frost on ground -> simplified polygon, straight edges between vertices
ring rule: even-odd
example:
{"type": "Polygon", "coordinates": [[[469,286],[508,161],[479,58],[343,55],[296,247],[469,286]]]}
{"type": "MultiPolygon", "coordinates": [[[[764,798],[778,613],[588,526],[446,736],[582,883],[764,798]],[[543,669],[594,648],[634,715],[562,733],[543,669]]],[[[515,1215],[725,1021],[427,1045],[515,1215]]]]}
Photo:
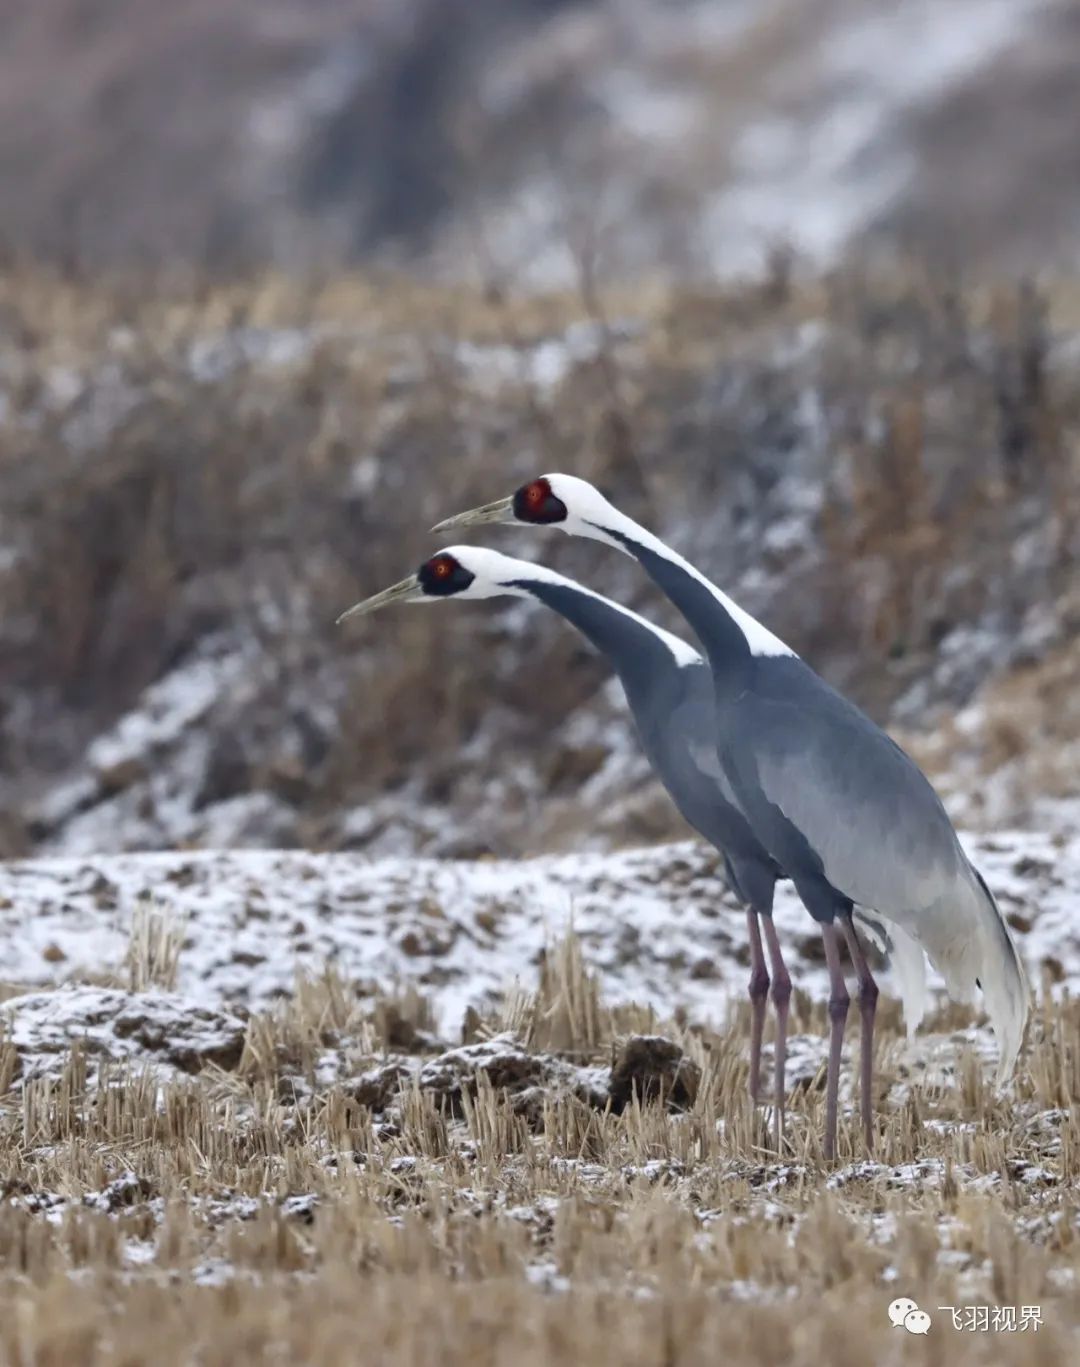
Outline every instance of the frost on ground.
{"type": "Polygon", "coordinates": [[[240,1061],[246,1027],[237,1017],[176,994],[160,992],[135,993],[86,985],[17,996],[0,1009],[8,1027],[8,1041],[17,1054],[24,1079],[62,1071],[72,1046],[81,1045],[89,1058],[110,1060],[131,1065],[154,1064],[191,1074],[212,1063],[227,1069],[240,1061]]]}
{"type": "MultiPolygon", "coordinates": [[[[59,1075],[72,1045],[80,1045],[93,1071],[102,1062],[150,1069],[161,1078],[240,1063],[248,1017],[286,1009],[328,973],[367,1022],[362,1029],[330,1031],[307,1068],[283,1067],[277,1085],[295,1100],[335,1085],[368,1105],[383,1105],[402,1088],[417,1086],[457,1109],[467,1079],[480,1075],[530,1108],[559,1093],[620,1112],[637,1084],[589,1058],[552,1056],[570,1044],[596,1050],[595,1004],[577,1001],[558,1024],[528,1025],[525,1003],[538,980],[554,991],[572,975],[554,949],[569,931],[607,1004],[648,1035],[667,1023],[699,1034],[721,1028],[744,1003],[749,959],[744,919],[717,869],[715,852],[694,841],[605,855],[551,856],[523,861],[370,860],[356,855],[259,851],[183,852],[37,860],[0,865],[0,984],[11,999],[0,1010],[14,1057],[10,1079],[59,1075]]],[[[1035,982],[1058,998],[1080,993],[1080,838],[1012,831],[967,841],[1012,927],[1035,982]]],[[[788,1084],[796,1090],[819,1082],[825,1059],[824,1032],[810,1022],[828,992],[820,936],[788,885],[780,885],[774,915],[798,992],[789,1043],[788,1084]]],[[[949,1004],[934,973],[937,1014],[912,1042],[905,1042],[888,1100],[903,1106],[914,1084],[945,1087],[957,1081],[961,1054],[989,1069],[997,1050],[988,1026],[949,1004]]],[[[899,1029],[899,1009],[889,969],[880,965],[884,1018],[899,1029]]],[[[678,1091],[679,1060],[670,1061],[667,1089],[678,1091]]],[[[855,1096],[850,1071],[841,1084],[848,1102],[855,1096]]]]}
{"type": "MultiPolygon", "coordinates": [[[[119,1325],[131,1361],[254,1361],[252,1341],[296,1363],[352,1363],[358,1319],[377,1361],[440,1359],[424,1332],[435,1321],[449,1340],[498,1301],[501,1324],[589,1325],[600,1302],[617,1325],[641,1313],[645,1357],[572,1338],[565,1361],[660,1361],[649,1315],[697,1324],[708,1344],[742,1324],[735,1363],[837,1360],[824,1343],[855,1317],[863,1345],[888,1331],[885,1308],[900,1289],[923,1304],[1041,1304],[1043,1361],[1054,1362],[1080,1321],[1080,1230],[1075,1207],[1078,946],[1068,918],[1080,892],[1080,841],[1016,833],[970,843],[1050,994],[1033,1023],[1022,1072],[1006,1096],[990,1090],[993,1039],[968,1011],[939,1003],[911,1049],[894,1005],[884,1001],[876,1040],[878,1148],[868,1159],[858,1126],[852,1068],[858,1033],[853,1014],[845,1057],[839,1166],[821,1161],[826,988],[813,927],[785,889],[776,914],[796,982],[784,1152],[773,1152],[771,1108],[750,1108],[746,1086],[745,946],[742,919],[721,888],[711,853],[690,842],[622,853],[508,863],[370,860],[348,854],[215,853],[44,860],[0,866],[0,1252],[17,1275],[0,1274],[0,1309],[29,1288],[39,1299],[17,1324],[50,1344],[65,1326],[112,1343],[106,1323],[119,1325]],[[383,1325],[378,1305],[399,1304],[405,1288],[416,1313],[383,1325]],[[777,1354],[758,1355],[761,1326],[777,1354]]],[[[23,1361],[5,1335],[14,1317],[0,1315],[0,1360],[23,1361]]],[[[703,1362],[690,1343],[670,1361],[703,1362]]]]}
{"type": "MultiPolygon", "coordinates": [[[[638,850],[517,861],[369,860],[357,855],[260,851],[176,853],[34,860],[0,865],[0,981],[23,986],[54,984],[111,969],[123,955],[134,913],[149,900],[184,920],[185,936],[176,988],[203,1004],[261,1010],[293,991],[298,973],[317,974],[326,963],[369,995],[412,984],[430,999],[444,1038],[458,1037],[467,1009],[490,1011],[516,982],[532,983],[547,945],[572,926],[609,1002],[648,1005],[660,1014],[716,1025],[745,989],[748,959],[744,920],[718,871],[715,852],[692,841],[638,850]]],[[[1080,836],[1007,831],[966,842],[1013,928],[1036,982],[1044,971],[1054,987],[1080,992],[1080,836]]],[[[799,987],[816,1001],[825,999],[826,977],[816,928],[786,884],[777,889],[776,920],[799,987]]]]}

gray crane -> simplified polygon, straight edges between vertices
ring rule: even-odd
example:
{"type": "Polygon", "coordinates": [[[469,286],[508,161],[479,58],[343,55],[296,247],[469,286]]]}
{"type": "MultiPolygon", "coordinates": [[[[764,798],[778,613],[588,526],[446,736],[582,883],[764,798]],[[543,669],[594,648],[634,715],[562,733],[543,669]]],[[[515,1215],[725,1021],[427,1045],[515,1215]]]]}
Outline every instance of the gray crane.
{"type": "Polygon", "coordinates": [[[555,473],[532,480],[509,497],[445,520],[434,531],[494,522],[549,526],[606,543],[634,557],[681,612],[702,644],[712,672],[718,760],[726,785],[757,840],[792,880],[804,905],[821,928],[830,980],[829,1034],[824,1155],[835,1158],[839,1068],[849,997],[841,961],[836,922],[844,932],[858,980],[861,1017],[861,1114],[867,1145],[872,1148],[873,1029],[878,990],[851,922],[855,904],[912,936],[943,976],[950,996],[968,1000],[979,987],[999,1044],[998,1085],[1011,1074],[1021,1047],[1031,998],[1027,978],[1009,930],[985,882],[967,858],[937,794],[911,758],[852,703],[835,691],[789,648],[661,540],[618,510],[592,484],[573,476],[555,473]]]}
{"type": "MultiPolygon", "coordinates": [[[[691,645],[624,607],[547,568],[484,548],[453,546],[425,562],[415,574],[345,611],[338,622],[373,612],[397,602],[514,596],[540,602],[575,626],[610,663],[620,680],[643,750],[652,767],[686,821],[721,853],[730,886],[746,909],[751,957],[749,988],[752,1021],[749,1084],[752,1101],[758,1101],[762,1036],[770,976],[762,945],[762,930],[768,947],[778,1039],[774,1059],[774,1123],[777,1148],[781,1142],[785,1088],[785,1046],[791,982],[772,920],[773,892],[780,869],[752,833],[747,820],[735,805],[717,758],[713,680],[707,664],[691,645]]],[[[923,953],[901,933],[890,937],[880,923],[860,917],[868,934],[894,961],[910,1031],[922,1013],[923,953]]]]}

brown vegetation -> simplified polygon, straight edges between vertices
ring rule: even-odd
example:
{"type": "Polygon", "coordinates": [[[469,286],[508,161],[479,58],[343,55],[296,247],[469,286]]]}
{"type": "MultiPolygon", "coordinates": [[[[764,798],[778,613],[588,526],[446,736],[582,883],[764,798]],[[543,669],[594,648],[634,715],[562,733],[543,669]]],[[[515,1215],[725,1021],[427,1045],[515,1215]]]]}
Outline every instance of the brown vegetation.
{"type": "MultiPolygon", "coordinates": [[[[403,611],[361,631],[335,631],[334,615],[356,597],[399,578],[431,549],[425,528],[447,512],[505,491],[539,469],[568,468],[598,481],[735,591],[797,647],[883,719],[898,696],[920,721],[928,704],[963,702],[987,676],[1070,634],[1080,493],[1080,374],[1054,338],[1068,319],[1030,291],[961,294],[918,275],[888,280],[840,277],[823,290],[773,286],[659,296],[596,295],[585,277],[579,297],[505,299],[341,277],[312,288],[271,278],[224,288],[128,278],[105,284],[18,270],[0,279],[5,415],[1,429],[0,750],[7,847],[18,850],[54,833],[31,800],[49,775],[77,769],[84,746],[178,664],[230,655],[236,679],[198,719],[212,744],[186,798],[202,809],[244,793],[266,793],[285,814],[274,839],[338,844],[343,810],[395,789],[456,811],[459,848],[521,849],[522,839],[485,803],[497,777],[503,812],[554,798],[527,838],[533,849],[576,823],[579,783],[605,756],[593,738],[562,741],[560,726],[594,691],[603,671],[576,637],[537,612],[523,636],[497,608],[403,611]],[[972,635],[976,647],[936,656],[953,632],[972,635]]],[[[503,544],[541,555],[672,624],[672,616],[628,565],[580,544],[507,536],[503,544]]],[[[83,807],[131,791],[145,816],[156,804],[149,778],[179,764],[167,745],[91,767],[83,807]]]]}
{"type": "MultiPolygon", "coordinates": [[[[647,1014],[611,1016],[571,941],[556,948],[539,993],[474,1026],[481,1041],[470,1054],[429,1040],[420,1061],[403,1056],[337,977],[307,983],[275,1014],[250,1021],[245,1055],[230,1072],[215,1069],[159,1087],[152,1075],[114,1070],[89,1081],[84,1052],[77,1046],[62,1074],[31,1082],[0,1101],[0,1356],[14,1364],[349,1362],[714,1363],[906,1361],[915,1350],[960,1363],[1070,1362],[1080,1321],[1075,1201],[1079,1065],[1076,1004],[1041,1009],[1014,1098],[995,1098],[959,1035],[967,1017],[954,1007],[930,1022],[930,1069],[914,1068],[890,1014],[877,1041],[881,1114],[878,1161],[866,1164],[854,1115],[842,1125],[840,1166],[823,1166],[819,1146],[822,1106],[820,1068],[792,1092],[787,1155],[769,1154],[767,1114],[751,1115],[745,1092],[745,1007],[717,1037],[664,1026],[666,1039],[626,1040],[625,1031],[652,1026],[647,1014]],[[1044,1327],[1029,1334],[956,1332],[939,1305],[1039,1305],[1044,1327]],[[666,1055],[701,1079],[692,1091],[650,1097],[642,1074],[620,1109],[604,1099],[605,1077],[628,1079],[643,1054],[666,1055]],[[885,1309],[901,1293],[920,1301],[935,1319],[925,1349],[890,1328],[885,1309]],[[558,1022],[559,1053],[522,1043],[542,1022],[558,1022]],[[592,1092],[572,1080],[595,1075],[592,1092]]],[[[798,1031],[823,1032],[824,1010],[797,1002],[798,1031]]],[[[424,1021],[424,1004],[414,998],[382,1015],[424,1021]]]]}

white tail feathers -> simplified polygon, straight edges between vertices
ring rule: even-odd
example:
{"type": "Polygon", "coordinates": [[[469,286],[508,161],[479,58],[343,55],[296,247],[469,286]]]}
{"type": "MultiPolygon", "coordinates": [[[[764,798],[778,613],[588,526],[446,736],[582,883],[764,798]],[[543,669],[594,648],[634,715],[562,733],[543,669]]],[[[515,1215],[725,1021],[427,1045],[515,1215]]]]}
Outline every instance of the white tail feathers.
{"type": "Polygon", "coordinates": [[[943,977],[950,997],[962,1001],[977,1000],[979,989],[1000,1049],[996,1083],[1000,1088],[1012,1075],[1023,1043],[1031,996],[1026,972],[1007,924],[983,878],[965,858],[960,898],[953,896],[901,924],[891,918],[886,921],[859,908],[854,916],[875,946],[885,954],[896,977],[910,1040],[925,1013],[927,1002],[924,953],[943,977]]]}
{"type": "Polygon", "coordinates": [[[1031,996],[1027,976],[1007,924],[983,878],[966,860],[967,892],[962,905],[950,904],[945,915],[918,926],[919,938],[933,964],[943,975],[949,995],[959,1000],[974,1000],[979,989],[1000,1049],[996,1084],[1001,1087],[1013,1073],[1023,1042],[1031,996]]]}
{"type": "Polygon", "coordinates": [[[901,1001],[908,1041],[913,1038],[925,1014],[929,997],[926,982],[926,956],[917,941],[895,923],[887,924],[862,909],[856,909],[854,919],[877,950],[885,956],[888,969],[894,976],[901,1001]]]}
{"type": "Polygon", "coordinates": [[[982,876],[970,866],[982,895],[980,933],[982,965],[979,977],[987,1012],[999,1042],[1000,1054],[996,1084],[1003,1085],[1013,1073],[1023,1042],[1030,1006],[1031,992],[1026,972],[1009,928],[982,876]]]}

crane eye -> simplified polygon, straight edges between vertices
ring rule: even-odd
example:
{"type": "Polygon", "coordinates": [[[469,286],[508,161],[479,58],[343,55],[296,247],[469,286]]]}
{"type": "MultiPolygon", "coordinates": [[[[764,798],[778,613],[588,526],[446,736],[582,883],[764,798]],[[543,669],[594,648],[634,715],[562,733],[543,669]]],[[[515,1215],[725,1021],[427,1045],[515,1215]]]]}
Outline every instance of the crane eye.
{"type": "Polygon", "coordinates": [[[460,593],[467,589],[476,577],[469,571],[453,556],[443,553],[432,558],[422,565],[417,576],[421,588],[425,594],[438,597],[445,597],[460,593]]]}
{"type": "Polygon", "coordinates": [[[539,478],[519,488],[515,494],[512,501],[514,516],[521,521],[539,525],[561,522],[567,518],[567,507],[555,496],[547,479],[539,478]]]}

